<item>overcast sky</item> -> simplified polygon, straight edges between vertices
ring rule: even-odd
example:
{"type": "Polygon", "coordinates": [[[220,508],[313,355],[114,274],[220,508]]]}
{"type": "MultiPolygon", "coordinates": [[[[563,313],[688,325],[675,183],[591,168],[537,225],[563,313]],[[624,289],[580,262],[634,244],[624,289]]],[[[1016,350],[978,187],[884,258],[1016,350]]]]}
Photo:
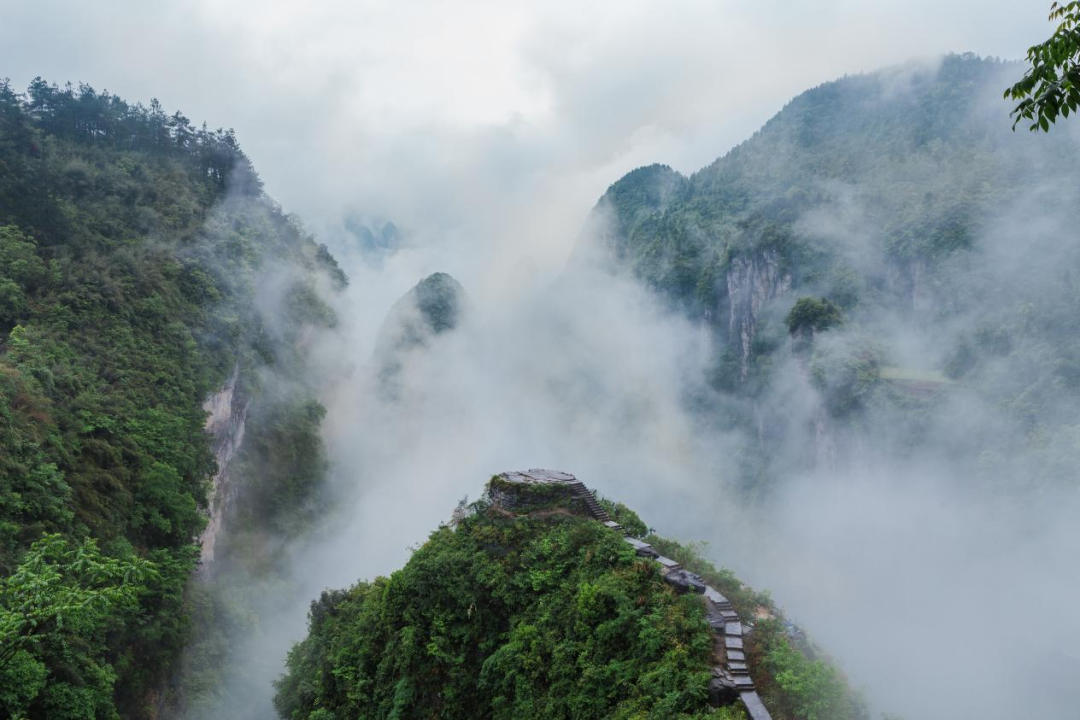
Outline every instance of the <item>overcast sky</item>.
{"type": "Polygon", "coordinates": [[[543,270],[560,267],[585,214],[608,184],[638,165],[661,162],[690,173],[742,141],[797,93],[831,78],[952,51],[1015,58],[1049,34],[1048,0],[766,0],[545,2],[374,2],[359,0],[96,0],[0,0],[0,73],[22,88],[37,74],[55,82],[84,81],[133,101],[158,97],[168,110],[182,109],[193,121],[234,128],[274,197],[329,240],[345,209],[391,219],[423,238],[447,245],[447,258],[486,257],[485,272],[511,266],[526,255],[543,270]]]}

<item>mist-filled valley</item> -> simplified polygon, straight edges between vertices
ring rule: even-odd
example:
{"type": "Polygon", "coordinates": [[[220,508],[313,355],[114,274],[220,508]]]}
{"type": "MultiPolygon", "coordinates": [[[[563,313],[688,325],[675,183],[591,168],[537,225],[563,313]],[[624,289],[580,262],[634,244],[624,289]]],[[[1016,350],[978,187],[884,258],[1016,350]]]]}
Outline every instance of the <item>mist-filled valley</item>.
{"type": "MultiPolygon", "coordinates": [[[[1075,717],[1080,703],[1080,572],[1080,243],[1074,209],[1080,191],[1073,55],[1046,47],[1063,74],[1026,117],[1008,92],[1034,63],[939,51],[823,70],[751,122],[733,106],[743,137],[697,135],[656,115],[620,145],[589,125],[573,89],[533,115],[522,99],[508,120],[451,121],[363,127],[364,140],[417,138],[399,157],[343,143],[336,124],[322,142],[337,149],[322,177],[282,178],[287,142],[268,154],[269,176],[241,132],[213,130],[161,105],[51,81],[0,82],[0,711],[11,718],[694,718],[802,720],[1075,717]],[[568,127],[539,131],[550,112],[568,127]]],[[[646,93],[663,81],[641,70],[624,82],[646,93]]],[[[527,56],[541,68],[560,68],[532,38],[527,56]]],[[[678,116],[680,103],[656,100],[664,115],[678,116]]],[[[322,143],[298,135],[296,154],[322,143]]]]}
{"type": "MultiPolygon", "coordinates": [[[[684,179],[661,167],[638,170],[612,187],[592,215],[564,274],[542,279],[527,264],[496,274],[408,243],[388,254],[346,227],[334,249],[353,282],[340,300],[341,325],[314,351],[326,379],[327,433],[338,519],[294,552],[303,603],[319,590],[390,572],[462,496],[479,493],[478,480],[507,467],[567,467],[671,536],[709,542],[709,555],[765,588],[838,659],[850,677],[886,710],[916,717],[970,713],[991,717],[1030,712],[1033,700],[1015,685],[1035,682],[1046,688],[1044,717],[1067,716],[1077,664],[1070,599],[1077,579],[1064,570],[1075,551],[1075,387],[1068,375],[1075,339],[1072,222],[1066,207],[1028,218],[1034,196],[1075,192],[1071,136],[1036,138],[1009,132],[996,91],[1015,67],[953,56],[940,65],[902,67],[825,86],[799,98],[752,140],[721,161],[747,168],[722,189],[746,193],[735,209],[694,207],[714,168],[684,179]],[[455,326],[405,350],[387,379],[379,345],[387,312],[417,279],[449,266],[460,279],[455,326]],[[789,117],[809,104],[836,116],[860,110],[880,121],[915,113],[891,132],[870,123],[866,134],[832,128],[806,152],[795,134],[819,118],[789,117]],[[835,328],[790,332],[787,314],[801,297],[825,298],[843,319],[835,328]],[[1032,608],[1024,623],[1001,622],[1019,607],[1032,608]]],[[[302,611],[290,609],[293,638],[302,632],[302,611]]]]}

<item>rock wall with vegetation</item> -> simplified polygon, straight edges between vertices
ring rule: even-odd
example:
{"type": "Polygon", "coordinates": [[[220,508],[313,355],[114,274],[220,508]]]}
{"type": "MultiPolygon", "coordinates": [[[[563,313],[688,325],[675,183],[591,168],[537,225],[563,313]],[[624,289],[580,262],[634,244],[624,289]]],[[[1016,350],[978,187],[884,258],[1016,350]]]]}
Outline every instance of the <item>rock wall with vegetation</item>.
{"type": "Polygon", "coordinates": [[[206,524],[209,485],[216,465],[203,402],[228,384],[251,401],[248,436],[239,452],[246,489],[251,513],[266,511],[275,527],[298,523],[289,505],[318,485],[321,470],[318,426],[321,410],[305,377],[300,335],[336,322],[321,294],[346,282],[333,259],[263,192],[260,180],[231,132],[195,127],[181,113],[166,114],[157,102],[137,106],[84,85],[59,87],[36,79],[24,95],[0,80],[0,574],[0,715],[31,718],[150,717],[157,711],[160,690],[188,636],[190,609],[184,590],[200,556],[196,539],[206,524]]]}

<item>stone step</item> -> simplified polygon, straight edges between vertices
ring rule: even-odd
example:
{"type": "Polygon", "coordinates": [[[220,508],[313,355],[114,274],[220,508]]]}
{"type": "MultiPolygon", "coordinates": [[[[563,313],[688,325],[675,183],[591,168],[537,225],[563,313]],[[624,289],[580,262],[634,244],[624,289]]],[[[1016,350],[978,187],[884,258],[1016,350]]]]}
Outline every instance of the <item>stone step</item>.
{"type": "Polygon", "coordinates": [[[751,720],[771,720],[771,717],[757,693],[753,691],[742,691],[740,696],[746,708],[751,720]]]}

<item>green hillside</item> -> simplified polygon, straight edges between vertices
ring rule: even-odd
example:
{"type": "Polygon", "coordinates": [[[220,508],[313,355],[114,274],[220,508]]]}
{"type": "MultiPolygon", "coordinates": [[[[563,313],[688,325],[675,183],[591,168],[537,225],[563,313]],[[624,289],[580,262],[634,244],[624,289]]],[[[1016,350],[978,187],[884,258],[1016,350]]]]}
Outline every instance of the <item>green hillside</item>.
{"type": "Polygon", "coordinates": [[[709,328],[715,357],[710,381],[721,397],[720,425],[751,436],[758,447],[742,470],[749,485],[784,476],[814,453],[791,450],[804,430],[793,425],[779,388],[792,386],[794,356],[828,412],[820,427],[850,428],[889,452],[917,446],[947,458],[984,456],[980,474],[1022,490],[1046,481],[1076,483],[1075,473],[1063,472],[1068,456],[1078,460],[1071,409],[1080,398],[1080,380],[1075,371],[1080,353],[1080,236],[1069,209],[1080,194],[1075,135],[1064,131],[1047,136],[1013,132],[1001,93],[1019,65],[955,54],[936,65],[910,65],[828,82],[796,97],[751,138],[688,178],[661,164],[634,170],[609,188],[590,216],[574,259],[638,277],[670,305],[709,328]],[[935,421],[959,400],[987,408],[976,415],[1005,421],[958,438],[955,422],[935,435],[935,421]],[[807,333],[792,312],[814,308],[831,308],[827,324],[807,333]],[[1034,460],[1022,476],[997,460],[1026,453],[1034,460]],[[895,378],[931,377],[956,381],[916,387],[895,378]]]}
{"type": "MultiPolygon", "coordinates": [[[[535,491],[514,513],[495,500],[494,479],[483,499],[455,513],[455,522],[436,529],[400,571],[341,590],[328,590],[310,606],[308,636],[289,653],[287,675],[279,681],[275,703],[281,716],[290,720],[329,720],[351,718],[656,718],[745,718],[742,706],[710,704],[714,643],[700,594],[680,594],[663,579],[659,564],[636,554],[620,533],[570,508],[556,496],[535,491]]],[[[800,633],[797,641],[767,595],[743,586],[728,570],[718,570],[693,549],[647,533],[646,524],[624,505],[603,501],[615,520],[725,593],[745,619],[755,618],[745,646],[754,680],[774,719],[854,720],[868,717],[865,707],[840,674],[800,633]]]]}
{"type": "Polygon", "coordinates": [[[318,405],[303,381],[304,358],[297,340],[307,327],[328,327],[336,321],[317,288],[345,284],[335,261],[268,197],[232,133],[195,127],[179,113],[167,115],[158,104],[134,105],[86,86],[60,88],[36,79],[24,95],[0,81],[0,573],[0,715],[31,718],[150,717],[189,627],[183,591],[200,554],[194,540],[205,524],[209,480],[216,468],[202,402],[238,368],[241,392],[254,399],[246,463],[261,476],[253,504],[271,525],[293,525],[293,499],[308,494],[321,478],[318,405]],[[282,460],[302,452],[298,472],[282,460]]]}

